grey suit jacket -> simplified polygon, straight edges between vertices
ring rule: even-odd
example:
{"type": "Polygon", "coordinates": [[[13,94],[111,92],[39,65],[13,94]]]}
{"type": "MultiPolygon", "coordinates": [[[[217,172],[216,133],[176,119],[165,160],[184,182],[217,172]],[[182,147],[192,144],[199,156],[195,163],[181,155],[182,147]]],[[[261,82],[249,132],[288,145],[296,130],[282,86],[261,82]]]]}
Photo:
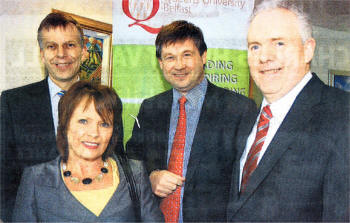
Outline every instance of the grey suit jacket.
{"type": "MultiPolygon", "coordinates": [[[[60,161],[59,157],[52,161],[34,166],[25,169],[18,192],[13,217],[13,221],[37,222],[107,222],[132,222],[136,220],[132,202],[130,196],[126,179],[118,159],[114,156],[118,166],[120,177],[120,182],[116,191],[98,218],[87,209],[77,200],[73,196],[64,184],[59,167],[60,161]]],[[[142,221],[158,222],[163,221],[163,216],[159,208],[155,197],[152,192],[149,180],[141,161],[130,160],[130,164],[135,180],[141,204],[141,217],[142,221]]]]}
{"type": "Polygon", "coordinates": [[[349,148],[349,122],[350,98],[348,93],[324,85],[314,73],[313,77],[299,94],[273,139],[268,147],[257,168],[250,177],[245,193],[240,194],[238,189],[239,181],[239,161],[244,149],[247,138],[256,119],[244,120],[238,134],[238,154],[233,173],[229,205],[227,211],[228,221],[260,221],[264,222],[271,221],[349,221],[349,148]]]}
{"type": "MultiPolygon", "coordinates": [[[[257,107],[254,102],[243,96],[227,90],[218,87],[208,82],[207,92],[206,93],[191,150],[187,171],[184,189],[183,206],[183,220],[186,222],[222,222],[226,220],[226,205],[227,205],[232,172],[232,167],[236,154],[234,145],[239,124],[244,117],[250,117],[255,116],[257,107]]],[[[148,173],[156,169],[167,169],[167,161],[169,130],[172,101],[172,90],[170,90],[143,101],[138,116],[140,128],[135,123],[134,127],[132,137],[127,144],[127,153],[129,157],[144,160],[148,173]]]]}
{"type": "MultiPolygon", "coordinates": [[[[23,170],[26,167],[45,162],[55,159],[59,155],[56,146],[56,141],[49,90],[47,78],[44,80],[24,86],[4,91],[1,95],[1,111],[0,152],[1,166],[0,170],[1,176],[0,180],[1,198],[1,220],[10,222],[17,191],[23,170]]],[[[123,128],[120,114],[118,137],[118,144],[115,149],[117,153],[123,150],[123,128]]],[[[123,111],[121,106],[119,113],[123,111]]]]}

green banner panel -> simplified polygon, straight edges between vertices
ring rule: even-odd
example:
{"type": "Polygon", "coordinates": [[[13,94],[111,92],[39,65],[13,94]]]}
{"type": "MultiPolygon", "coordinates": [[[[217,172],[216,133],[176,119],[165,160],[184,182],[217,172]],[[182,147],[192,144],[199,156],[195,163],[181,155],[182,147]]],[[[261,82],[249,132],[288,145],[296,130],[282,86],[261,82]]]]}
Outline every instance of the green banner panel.
{"type": "Polygon", "coordinates": [[[216,85],[230,90],[243,95],[248,96],[249,92],[249,70],[247,62],[247,52],[244,50],[220,49],[209,49],[207,55],[207,61],[206,65],[205,74],[208,80],[216,85]]]}
{"type": "MultiPolygon", "coordinates": [[[[134,121],[137,116],[140,105],[143,99],[148,98],[171,88],[171,87],[164,79],[155,55],[155,46],[147,45],[113,45],[113,87],[122,99],[123,105],[124,144],[131,137],[134,121]]],[[[249,71],[247,63],[247,54],[245,50],[219,49],[208,49],[205,75],[209,81],[219,86],[247,96],[249,92],[249,71]]]]}

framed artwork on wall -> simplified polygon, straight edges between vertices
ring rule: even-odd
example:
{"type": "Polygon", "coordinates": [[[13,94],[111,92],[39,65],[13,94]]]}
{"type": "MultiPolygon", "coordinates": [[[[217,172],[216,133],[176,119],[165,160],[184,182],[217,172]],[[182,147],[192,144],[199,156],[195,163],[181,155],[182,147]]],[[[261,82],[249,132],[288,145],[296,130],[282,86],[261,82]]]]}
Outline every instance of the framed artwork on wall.
{"type": "Polygon", "coordinates": [[[88,80],[110,86],[112,86],[112,25],[76,15],[58,10],[56,9],[52,9],[52,12],[59,12],[70,16],[76,20],[80,24],[83,29],[84,35],[84,52],[79,76],[81,80],[88,80]]]}
{"type": "Polygon", "coordinates": [[[349,71],[330,70],[329,69],[328,76],[328,84],[331,86],[341,89],[345,91],[350,92],[350,71],[349,71]]]}

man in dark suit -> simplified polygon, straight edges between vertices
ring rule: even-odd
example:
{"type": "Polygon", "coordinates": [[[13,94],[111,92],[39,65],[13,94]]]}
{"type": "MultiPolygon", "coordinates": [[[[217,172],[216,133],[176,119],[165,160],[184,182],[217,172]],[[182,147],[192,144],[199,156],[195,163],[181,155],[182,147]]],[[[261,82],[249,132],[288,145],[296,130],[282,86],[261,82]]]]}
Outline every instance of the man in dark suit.
{"type": "Polygon", "coordinates": [[[173,89],[145,100],[142,104],[133,131],[132,137],[127,144],[127,153],[130,157],[144,160],[149,174],[153,192],[161,198],[160,206],[165,216],[166,222],[226,221],[226,209],[233,162],[235,156],[235,149],[233,145],[238,126],[243,118],[255,116],[256,106],[252,101],[245,97],[213,85],[204,78],[204,65],[206,61],[207,48],[201,30],[192,24],[185,21],[176,21],[162,28],[156,39],[156,54],[165,79],[172,85],[173,89]],[[176,160],[179,165],[175,165],[174,157],[181,158],[176,160]],[[185,125],[185,130],[181,129],[185,125]]]}
{"type": "Polygon", "coordinates": [[[229,222],[254,221],[267,222],[271,221],[286,222],[299,221],[303,222],[310,221],[316,222],[323,221],[349,221],[349,134],[349,108],[350,97],[346,92],[327,86],[314,74],[310,73],[310,63],[313,56],[316,43],[311,34],[311,26],[302,12],[286,1],[264,1],[254,10],[248,31],[248,61],[251,74],[255,82],[262,92],[264,97],[259,118],[243,121],[238,134],[238,153],[233,175],[230,197],[227,213],[229,222]]]}
{"type": "Polygon", "coordinates": [[[81,28],[77,22],[72,18],[59,13],[51,13],[42,21],[38,30],[38,38],[41,60],[45,66],[47,77],[42,81],[2,92],[1,99],[1,208],[1,219],[4,221],[9,221],[12,212],[17,190],[24,167],[47,161],[54,159],[57,155],[55,130],[57,126],[57,106],[60,96],[60,91],[68,89],[72,84],[78,80],[78,72],[80,67],[83,50],[83,33],[81,28]]]}

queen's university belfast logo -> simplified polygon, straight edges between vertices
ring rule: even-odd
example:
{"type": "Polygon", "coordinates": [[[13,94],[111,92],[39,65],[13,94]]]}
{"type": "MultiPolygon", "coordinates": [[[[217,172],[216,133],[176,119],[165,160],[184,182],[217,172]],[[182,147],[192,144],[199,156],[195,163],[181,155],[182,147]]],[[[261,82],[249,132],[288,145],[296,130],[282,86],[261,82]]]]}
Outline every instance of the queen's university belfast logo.
{"type": "Polygon", "coordinates": [[[122,7],[124,14],[133,20],[135,21],[127,26],[131,27],[131,26],[137,25],[141,27],[146,31],[150,33],[155,34],[159,33],[159,32],[161,28],[156,28],[143,24],[143,22],[147,21],[153,18],[157,13],[159,9],[160,4],[159,0],[122,0],[122,7]],[[151,9],[151,13],[148,13],[150,10],[151,9]]]}

